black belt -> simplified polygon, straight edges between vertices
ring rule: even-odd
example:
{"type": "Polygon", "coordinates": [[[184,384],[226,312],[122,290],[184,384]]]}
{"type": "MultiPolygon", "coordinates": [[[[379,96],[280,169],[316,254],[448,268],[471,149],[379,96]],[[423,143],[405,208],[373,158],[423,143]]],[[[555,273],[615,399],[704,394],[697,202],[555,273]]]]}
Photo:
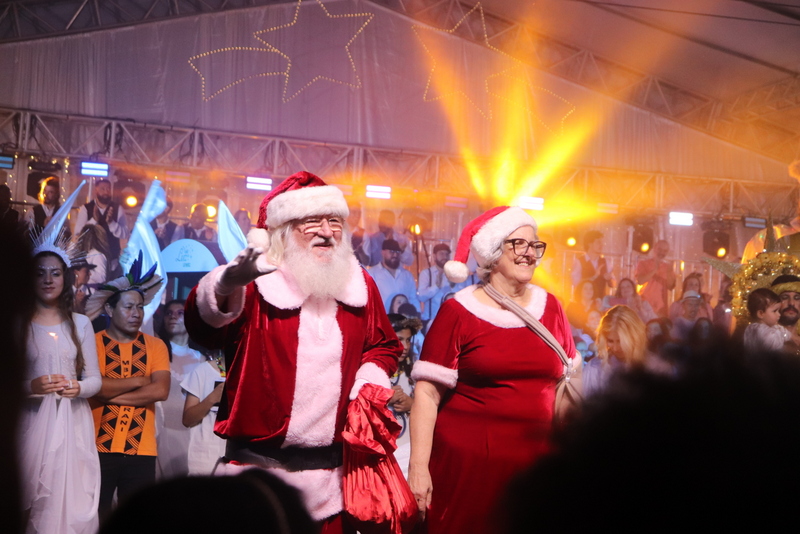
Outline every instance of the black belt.
{"type": "Polygon", "coordinates": [[[342,443],[336,443],[328,447],[308,448],[293,447],[277,448],[264,446],[257,443],[231,440],[227,440],[225,458],[230,461],[235,461],[242,464],[249,464],[264,468],[280,468],[290,472],[320,469],[333,469],[343,464],[342,443]]]}

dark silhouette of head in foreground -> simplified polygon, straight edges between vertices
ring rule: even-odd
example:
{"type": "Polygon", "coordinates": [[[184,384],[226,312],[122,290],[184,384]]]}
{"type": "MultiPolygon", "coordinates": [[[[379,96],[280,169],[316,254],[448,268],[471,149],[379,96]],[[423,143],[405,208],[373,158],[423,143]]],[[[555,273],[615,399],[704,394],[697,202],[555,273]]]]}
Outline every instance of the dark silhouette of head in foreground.
{"type": "Polygon", "coordinates": [[[607,391],[588,400],[581,413],[554,437],[554,451],[513,481],[503,502],[500,519],[508,533],[570,531],[574,532],[663,531],[740,531],[754,527],[763,531],[769,525],[796,524],[798,488],[800,484],[800,358],[779,354],[745,355],[730,343],[716,342],[704,356],[693,361],[679,377],[659,376],[635,369],[611,382],[607,391]]]}
{"type": "Polygon", "coordinates": [[[250,469],[236,476],[187,477],[163,482],[142,490],[120,504],[118,508],[101,527],[98,534],[172,534],[180,532],[195,534],[243,533],[283,534],[316,534],[320,528],[310,517],[304,507],[297,490],[289,486],[274,476],[260,469],[250,469]]]}

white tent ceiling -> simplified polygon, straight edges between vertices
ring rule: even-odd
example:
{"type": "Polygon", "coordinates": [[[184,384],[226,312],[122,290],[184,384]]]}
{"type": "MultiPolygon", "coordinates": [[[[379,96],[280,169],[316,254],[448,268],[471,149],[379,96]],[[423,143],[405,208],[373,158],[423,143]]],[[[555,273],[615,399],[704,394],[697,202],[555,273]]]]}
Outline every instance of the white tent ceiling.
{"type": "Polygon", "coordinates": [[[751,98],[746,117],[752,120],[766,120],[800,135],[800,0],[776,2],[725,0],[615,0],[603,1],[579,0],[538,0],[534,2],[499,0],[483,0],[486,10],[512,20],[519,20],[542,34],[586,50],[617,63],[646,73],[686,89],[732,105],[740,97],[751,98]],[[780,84],[770,95],[757,90],[771,87],[780,84]]]}

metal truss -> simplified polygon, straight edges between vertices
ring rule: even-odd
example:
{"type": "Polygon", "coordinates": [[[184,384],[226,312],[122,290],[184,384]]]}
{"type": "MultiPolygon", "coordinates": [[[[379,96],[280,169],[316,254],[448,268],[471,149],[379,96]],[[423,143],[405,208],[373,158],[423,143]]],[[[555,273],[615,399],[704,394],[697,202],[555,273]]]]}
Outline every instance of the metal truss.
{"type": "MultiPolygon", "coordinates": [[[[182,172],[190,176],[182,187],[201,193],[201,179],[224,176],[233,191],[244,190],[245,176],[251,175],[283,178],[301,169],[306,169],[352,189],[354,195],[361,197],[365,184],[390,184],[398,193],[398,202],[423,204],[429,208],[444,206],[447,196],[460,197],[471,206],[481,209],[466,162],[459,155],[416,152],[194,128],[0,108],[0,145],[5,153],[16,153],[18,157],[15,176],[23,176],[30,158],[47,161],[69,158],[71,166],[82,160],[102,160],[117,169],[131,169],[150,175],[168,176],[167,171],[182,172]]],[[[686,176],[590,167],[574,167],[549,180],[537,194],[551,201],[617,204],[620,214],[649,212],[659,214],[672,210],[691,212],[698,216],[718,217],[765,216],[770,212],[776,220],[793,217],[797,201],[797,186],[790,182],[750,181],[722,177],[686,176]]],[[[492,176],[489,159],[469,165],[485,169],[484,176],[492,176]]]]}
{"type": "Polygon", "coordinates": [[[53,1],[33,0],[11,0],[0,2],[0,43],[78,33],[173,18],[284,2],[289,0],[60,0],[53,1]]]}
{"type": "MultiPolygon", "coordinates": [[[[800,83],[793,77],[768,87],[744,94],[731,103],[723,102],[629,67],[571,44],[534,31],[525,25],[481,10],[465,18],[476,7],[457,0],[369,0],[375,3],[439,28],[452,28],[461,22],[454,34],[485,46],[491,46],[535,67],[745,148],[787,163],[800,157],[800,127],[775,111],[797,108],[800,101],[800,83]]],[[[0,43],[111,28],[166,19],[284,2],[289,0],[100,0],[12,0],[0,2],[0,43]]]]}
{"type": "Polygon", "coordinates": [[[576,46],[540,33],[521,23],[494,15],[481,8],[479,12],[465,18],[475,7],[456,0],[370,0],[379,4],[436,27],[449,29],[461,22],[454,34],[479,44],[496,48],[530,65],[635,106],[650,111],[750,150],[787,163],[800,157],[800,128],[793,122],[765,118],[764,112],[790,105],[796,108],[800,99],[800,85],[795,78],[743,95],[732,103],[723,102],[629,67],[576,46]]]}

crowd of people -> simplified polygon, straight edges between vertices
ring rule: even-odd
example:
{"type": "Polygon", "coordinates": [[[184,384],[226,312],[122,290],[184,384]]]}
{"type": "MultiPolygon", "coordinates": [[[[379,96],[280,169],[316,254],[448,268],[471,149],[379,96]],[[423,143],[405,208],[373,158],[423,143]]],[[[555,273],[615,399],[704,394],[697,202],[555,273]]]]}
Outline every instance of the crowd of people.
{"type": "MultiPolygon", "coordinates": [[[[303,171],[283,181],[262,200],[255,226],[244,209],[235,216],[249,244],[236,258],[206,274],[185,300],[164,301],[146,327],[144,310],[165,283],[140,256],[125,273],[119,261],[121,245],[130,235],[125,214],[112,199],[110,183],[97,181],[93,200],[80,207],[73,231],[48,225],[58,208],[58,184],[49,178],[42,183],[41,205],[26,218],[32,237],[33,305],[20,307],[25,365],[18,435],[21,522],[27,532],[98,532],[128,531],[143,506],[161,506],[170,493],[192,491],[183,481],[189,475],[210,492],[229,492],[231,506],[260,502],[266,522],[276,522],[286,532],[352,533],[379,522],[386,533],[407,530],[417,517],[431,533],[515,531],[529,519],[511,506],[523,495],[544,491],[535,476],[548,477],[547,465],[557,465],[565,450],[579,447],[569,428],[591,434],[591,422],[582,406],[568,406],[563,387],[582,382],[585,406],[612,406],[603,400],[636,375],[659,385],[693,379],[724,339],[732,339],[751,356],[771,352],[797,356],[800,348],[800,269],[766,273],[763,286],[746,288],[746,319],[733,328],[730,293],[721,293],[715,308],[698,272],[683,276],[680,297],[668,302],[680,279],[667,259],[670,244],[660,240],[631,276],[618,279],[603,252],[603,233],[590,231],[572,267],[573,300],[567,305],[531,281],[547,250],[535,220],[522,208],[501,206],[488,210],[465,226],[454,253],[444,240],[433,245],[428,266],[416,276],[406,267],[416,260],[413,242],[395,226],[394,212],[382,211],[375,234],[361,229],[359,208],[348,206],[340,190],[303,171]],[[394,479],[352,445],[367,429],[390,439],[379,457],[398,468],[394,479]],[[358,486],[366,470],[384,482],[382,488],[358,486]],[[522,493],[506,500],[509,483],[522,493]],[[382,501],[384,509],[363,513],[382,501]]],[[[170,203],[150,225],[162,249],[181,238],[216,240],[202,204],[195,205],[186,225],[170,220],[170,203]]],[[[260,512],[243,511],[243,524],[258,524],[260,512]]],[[[19,223],[4,211],[4,230],[19,223]]],[[[193,526],[202,533],[216,522],[193,526]]],[[[186,507],[204,512],[187,498],[186,507]]]]}

